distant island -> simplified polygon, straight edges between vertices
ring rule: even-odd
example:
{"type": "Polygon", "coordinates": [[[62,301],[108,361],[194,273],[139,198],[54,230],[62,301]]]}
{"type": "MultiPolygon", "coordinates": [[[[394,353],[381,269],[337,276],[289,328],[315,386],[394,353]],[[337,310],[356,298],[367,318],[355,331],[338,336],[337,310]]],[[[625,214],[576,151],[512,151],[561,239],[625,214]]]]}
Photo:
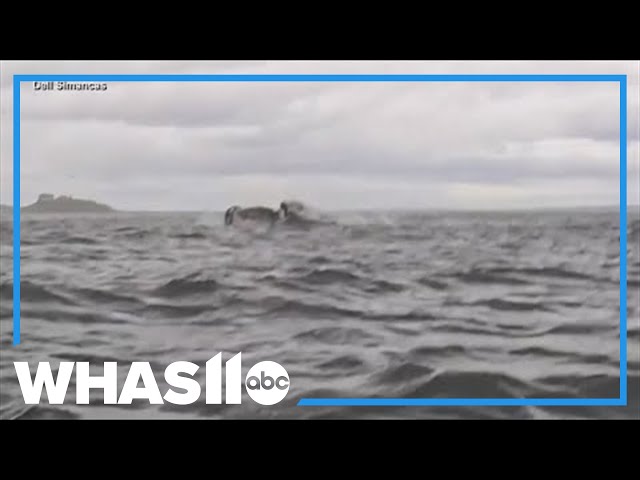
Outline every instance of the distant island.
{"type": "Polygon", "coordinates": [[[44,193],[39,195],[38,200],[32,204],[21,208],[21,211],[27,213],[105,213],[114,212],[114,209],[107,205],[98,203],[92,200],[72,198],[73,197],[63,195],[56,197],[52,194],[44,193]]]}

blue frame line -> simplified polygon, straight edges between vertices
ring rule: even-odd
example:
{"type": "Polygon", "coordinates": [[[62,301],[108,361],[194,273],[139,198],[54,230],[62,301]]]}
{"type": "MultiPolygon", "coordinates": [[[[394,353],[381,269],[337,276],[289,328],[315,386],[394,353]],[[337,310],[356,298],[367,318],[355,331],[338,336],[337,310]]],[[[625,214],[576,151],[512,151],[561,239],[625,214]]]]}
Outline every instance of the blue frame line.
{"type": "Polygon", "coordinates": [[[603,75],[599,74],[587,75],[576,75],[532,74],[527,75],[513,74],[473,74],[467,75],[445,74],[192,74],[141,74],[137,75],[119,74],[60,74],[44,75],[28,74],[26,75],[15,75],[20,82],[45,81],[108,82],[388,82],[537,82],[621,82],[624,75],[603,75]]]}
{"type": "Polygon", "coordinates": [[[619,231],[620,253],[620,358],[620,398],[627,399],[627,79],[625,75],[620,81],[620,195],[620,226],[619,231]]]}
{"type": "Polygon", "coordinates": [[[626,399],[618,398],[589,398],[585,399],[577,398],[303,398],[298,401],[298,406],[379,406],[383,407],[394,406],[623,406],[627,404],[626,399]]]}
{"type": "Polygon", "coordinates": [[[52,81],[85,82],[387,82],[618,82],[620,89],[620,336],[620,398],[303,398],[298,401],[298,406],[623,406],[627,405],[627,185],[627,76],[603,74],[399,74],[187,74],[145,74],[139,75],[117,74],[66,74],[38,75],[13,75],[13,250],[13,345],[19,345],[21,338],[20,309],[20,94],[21,82],[52,81]]]}
{"type": "Polygon", "coordinates": [[[13,345],[19,345],[21,334],[20,311],[20,253],[20,173],[20,80],[14,76],[13,87],[13,150],[14,154],[13,171],[13,277],[13,345]],[[14,254],[18,251],[18,255],[14,254]]]}

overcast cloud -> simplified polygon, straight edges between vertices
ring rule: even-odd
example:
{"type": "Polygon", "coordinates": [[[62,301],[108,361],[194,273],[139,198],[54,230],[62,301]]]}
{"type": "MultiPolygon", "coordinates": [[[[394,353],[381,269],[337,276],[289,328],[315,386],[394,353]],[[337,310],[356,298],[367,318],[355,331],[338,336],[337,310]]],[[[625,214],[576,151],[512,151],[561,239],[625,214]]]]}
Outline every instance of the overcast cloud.
{"type": "MultiPolygon", "coordinates": [[[[124,209],[147,210],[221,210],[232,204],[262,204],[276,206],[283,198],[296,198],[320,208],[509,208],[559,206],[617,205],[619,198],[619,93],[617,84],[599,83],[111,83],[106,92],[35,92],[32,84],[24,84],[21,93],[22,143],[21,172],[22,204],[32,203],[41,191],[90,198],[124,209]]],[[[638,204],[639,149],[639,62],[3,62],[1,68],[0,197],[3,204],[12,204],[12,74],[23,73],[608,73],[629,75],[628,164],[629,204],[638,204]]]]}

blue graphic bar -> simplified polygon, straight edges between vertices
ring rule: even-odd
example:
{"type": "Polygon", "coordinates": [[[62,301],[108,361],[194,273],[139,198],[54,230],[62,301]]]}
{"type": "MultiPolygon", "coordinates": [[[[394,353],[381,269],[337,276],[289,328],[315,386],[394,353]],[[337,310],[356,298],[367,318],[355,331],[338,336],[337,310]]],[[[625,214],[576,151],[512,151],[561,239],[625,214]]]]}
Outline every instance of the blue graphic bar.
{"type": "Polygon", "coordinates": [[[244,82],[395,82],[620,82],[627,77],[622,75],[540,74],[438,74],[192,74],[141,74],[137,75],[119,74],[67,74],[47,75],[27,74],[13,76],[20,82],[50,81],[89,82],[244,82]]]}
{"type": "Polygon", "coordinates": [[[619,232],[620,254],[620,371],[620,398],[627,399],[627,81],[626,76],[620,82],[620,196],[620,221],[619,232]]]}
{"type": "Polygon", "coordinates": [[[593,398],[589,399],[571,398],[302,398],[297,405],[302,406],[404,406],[622,406],[626,405],[626,399],[618,398],[593,398]]]}
{"type": "Polygon", "coordinates": [[[13,150],[14,154],[13,171],[13,277],[13,345],[19,345],[21,333],[20,312],[20,233],[20,126],[20,80],[14,76],[13,87],[13,150]]]}

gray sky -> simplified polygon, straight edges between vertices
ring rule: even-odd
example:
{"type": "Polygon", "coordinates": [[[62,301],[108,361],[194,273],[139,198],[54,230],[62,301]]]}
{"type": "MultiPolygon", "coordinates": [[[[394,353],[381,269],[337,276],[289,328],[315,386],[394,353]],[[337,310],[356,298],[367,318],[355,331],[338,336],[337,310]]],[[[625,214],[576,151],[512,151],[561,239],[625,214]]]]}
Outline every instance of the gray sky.
{"type": "MultiPolygon", "coordinates": [[[[296,198],[319,208],[508,208],[618,204],[619,192],[619,94],[616,84],[584,83],[109,83],[107,92],[35,92],[31,83],[22,86],[22,204],[32,203],[41,191],[94,199],[122,209],[177,210],[221,210],[232,204],[260,204],[276,206],[283,198],[296,198]]],[[[2,62],[1,70],[0,197],[3,204],[12,203],[12,74],[21,73],[608,73],[629,75],[629,203],[638,204],[639,149],[639,62],[2,62]]]]}

